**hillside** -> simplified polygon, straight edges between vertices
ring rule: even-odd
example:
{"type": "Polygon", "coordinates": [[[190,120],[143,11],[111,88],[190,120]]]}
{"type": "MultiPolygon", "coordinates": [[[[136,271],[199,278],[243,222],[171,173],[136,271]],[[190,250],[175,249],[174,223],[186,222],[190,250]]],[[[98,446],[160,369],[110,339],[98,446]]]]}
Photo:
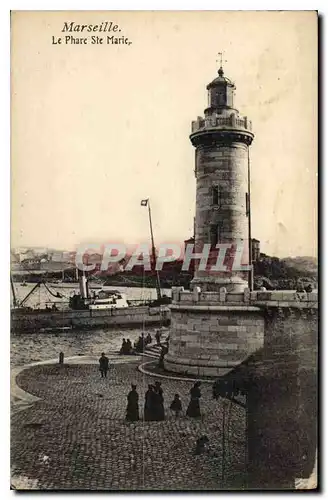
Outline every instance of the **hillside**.
{"type": "Polygon", "coordinates": [[[318,262],[316,258],[312,257],[308,257],[298,256],[299,257],[287,258],[282,259],[282,262],[287,266],[293,268],[302,273],[306,273],[310,275],[317,276],[318,270],[318,262]]]}
{"type": "Polygon", "coordinates": [[[317,287],[317,260],[310,257],[301,257],[280,259],[276,257],[271,257],[261,253],[260,259],[254,263],[254,281],[255,289],[264,286],[268,289],[296,289],[299,282],[304,284],[311,283],[313,287],[317,287]]]}

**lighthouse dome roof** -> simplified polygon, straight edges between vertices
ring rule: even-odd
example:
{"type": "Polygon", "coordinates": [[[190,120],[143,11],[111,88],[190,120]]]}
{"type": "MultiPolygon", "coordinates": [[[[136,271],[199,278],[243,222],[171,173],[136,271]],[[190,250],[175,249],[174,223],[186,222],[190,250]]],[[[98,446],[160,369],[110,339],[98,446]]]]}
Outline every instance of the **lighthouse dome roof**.
{"type": "Polygon", "coordinates": [[[225,75],[224,77],[224,72],[222,67],[220,67],[220,69],[218,71],[218,77],[216,77],[213,81],[208,84],[207,89],[211,88],[212,87],[222,86],[226,86],[226,85],[234,87],[235,86],[233,82],[228,78],[225,75]]]}

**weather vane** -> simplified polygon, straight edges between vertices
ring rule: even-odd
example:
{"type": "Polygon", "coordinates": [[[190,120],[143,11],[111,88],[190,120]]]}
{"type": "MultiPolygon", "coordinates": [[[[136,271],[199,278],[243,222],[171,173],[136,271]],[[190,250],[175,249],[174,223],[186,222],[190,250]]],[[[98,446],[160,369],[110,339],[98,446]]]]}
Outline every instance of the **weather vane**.
{"type": "Polygon", "coordinates": [[[223,61],[223,52],[219,52],[218,55],[220,59],[218,60],[216,60],[216,62],[220,62],[220,68],[222,68],[223,62],[226,62],[228,61],[226,60],[223,61]]]}

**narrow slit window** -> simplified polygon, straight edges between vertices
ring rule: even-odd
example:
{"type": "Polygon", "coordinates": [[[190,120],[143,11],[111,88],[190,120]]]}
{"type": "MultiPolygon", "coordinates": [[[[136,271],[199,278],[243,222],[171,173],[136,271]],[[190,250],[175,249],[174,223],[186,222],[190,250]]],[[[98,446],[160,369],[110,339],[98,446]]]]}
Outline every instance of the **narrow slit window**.
{"type": "Polygon", "coordinates": [[[219,187],[217,186],[213,186],[212,189],[212,204],[215,205],[219,205],[219,187]]]}
{"type": "Polygon", "coordinates": [[[214,248],[218,242],[218,226],[216,225],[212,225],[210,229],[210,239],[211,247],[214,248]]]}

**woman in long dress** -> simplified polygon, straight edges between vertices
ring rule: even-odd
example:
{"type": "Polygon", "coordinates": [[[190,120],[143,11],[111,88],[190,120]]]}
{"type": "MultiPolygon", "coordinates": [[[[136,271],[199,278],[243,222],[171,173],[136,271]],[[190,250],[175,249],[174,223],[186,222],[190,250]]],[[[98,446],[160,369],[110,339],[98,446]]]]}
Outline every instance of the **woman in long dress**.
{"type": "Polygon", "coordinates": [[[155,399],[155,416],[154,420],[158,421],[162,421],[165,420],[164,401],[163,390],[161,387],[161,383],[157,381],[156,380],[154,389],[155,399]]]}
{"type": "Polygon", "coordinates": [[[201,417],[199,400],[201,396],[201,393],[199,388],[201,384],[201,382],[196,382],[190,391],[190,400],[186,413],[186,415],[193,418],[197,418],[201,417]]]}
{"type": "Polygon", "coordinates": [[[150,384],[149,383],[147,392],[145,394],[144,416],[144,421],[150,421],[154,420],[154,401],[155,399],[154,386],[150,384]]]}
{"type": "Polygon", "coordinates": [[[126,415],[126,420],[131,422],[140,420],[139,419],[139,412],[138,401],[139,397],[137,392],[136,389],[136,385],[131,384],[132,389],[129,393],[127,397],[128,402],[127,406],[126,415]]]}

